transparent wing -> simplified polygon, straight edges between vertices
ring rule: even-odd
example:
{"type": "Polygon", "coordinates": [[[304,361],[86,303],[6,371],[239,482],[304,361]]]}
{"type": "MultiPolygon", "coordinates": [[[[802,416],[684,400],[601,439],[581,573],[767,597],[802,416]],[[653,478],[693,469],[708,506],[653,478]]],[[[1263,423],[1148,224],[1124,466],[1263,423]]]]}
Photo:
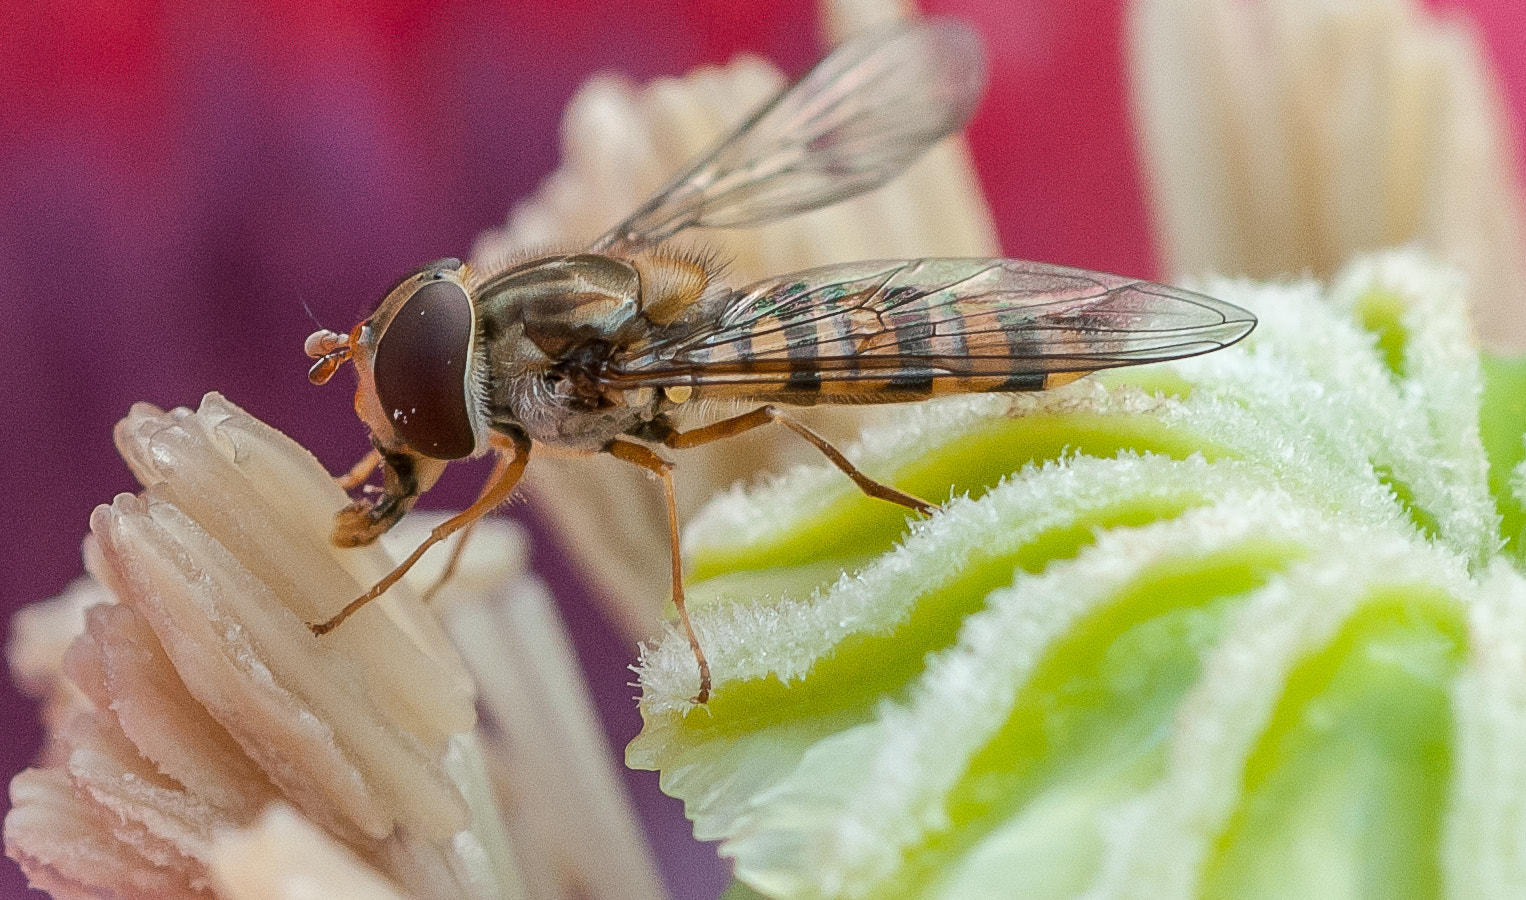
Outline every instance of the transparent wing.
{"type": "Polygon", "coordinates": [[[1256,325],[1254,315],[1233,305],[1186,290],[1125,277],[1011,259],[922,259],[860,262],[829,266],[759,282],[726,298],[719,312],[683,332],[635,349],[608,373],[611,383],[659,386],[733,385],[752,395],[769,395],[783,388],[860,381],[928,382],[943,379],[998,379],[997,383],[945,387],[976,390],[1041,388],[1043,374],[1081,372],[1179,358],[1221,349],[1244,337],[1256,325]]]}
{"type": "Polygon", "coordinates": [[[591,245],[594,252],[629,252],[660,242],[690,227],[735,227],[759,224],[832,204],[879,186],[908,167],[932,145],[962,127],[972,113],[984,85],[983,55],[978,36],[961,22],[929,19],[874,29],[841,46],[698,161],[680,173],[624,221],[591,245]]]}

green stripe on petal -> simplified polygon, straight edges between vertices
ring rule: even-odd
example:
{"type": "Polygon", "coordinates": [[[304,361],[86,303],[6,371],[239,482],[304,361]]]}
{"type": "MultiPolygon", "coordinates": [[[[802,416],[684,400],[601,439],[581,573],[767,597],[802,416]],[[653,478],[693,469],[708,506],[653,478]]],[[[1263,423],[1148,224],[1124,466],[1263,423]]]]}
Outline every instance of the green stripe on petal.
{"type": "Polygon", "coordinates": [[[1519,467],[1526,461],[1526,372],[1526,356],[1506,357],[1484,354],[1481,360],[1484,384],[1481,439],[1487,453],[1489,488],[1502,518],[1501,529],[1508,552],[1520,560],[1523,544],[1523,533],[1526,529],[1526,492],[1520,489],[1519,467]]]}

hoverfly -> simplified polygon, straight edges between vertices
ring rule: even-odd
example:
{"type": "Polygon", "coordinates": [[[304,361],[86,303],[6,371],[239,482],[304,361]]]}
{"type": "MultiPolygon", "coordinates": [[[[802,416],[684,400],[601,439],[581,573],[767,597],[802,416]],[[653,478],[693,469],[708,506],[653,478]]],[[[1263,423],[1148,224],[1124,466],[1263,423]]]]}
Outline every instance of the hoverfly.
{"type": "Polygon", "coordinates": [[[451,460],[497,453],[497,463],[477,502],[443,524],[393,572],[313,631],[323,635],[396,582],[430,547],[500,505],[515,488],[534,446],[617,457],[653,473],[666,493],[674,602],[699,670],[698,704],[708,702],[710,670],[685,608],[671,467],[655,448],[686,449],[778,422],[814,445],[867,494],[928,514],[935,506],[872,479],[780,406],[913,401],[955,392],[1043,390],[1100,369],[1179,358],[1221,349],[1255,327],[1251,313],[1203,295],[1134,279],[1011,259],[929,259],[858,262],[814,268],[734,289],[704,255],[672,247],[668,240],[689,229],[756,225],[835,203],[882,185],[967,121],[983,88],[982,52],[974,32],[954,21],[928,20],[873,31],[840,47],[583,252],[540,257],[496,272],[479,272],[453,258],[434,262],[401,279],[371,316],[346,335],[321,329],[307,340],[313,383],[325,383],[346,360],[358,370],[357,412],[370,429],[374,451],[340,481],[353,489],[379,465],[385,479],[379,497],[357,500],[338,514],[333,539],[340,546],[368,545],[405,515],[451,460]],[[686,432],[674,425],[672,411],[702,398],[752,401],[754,410],[686,432]]]}

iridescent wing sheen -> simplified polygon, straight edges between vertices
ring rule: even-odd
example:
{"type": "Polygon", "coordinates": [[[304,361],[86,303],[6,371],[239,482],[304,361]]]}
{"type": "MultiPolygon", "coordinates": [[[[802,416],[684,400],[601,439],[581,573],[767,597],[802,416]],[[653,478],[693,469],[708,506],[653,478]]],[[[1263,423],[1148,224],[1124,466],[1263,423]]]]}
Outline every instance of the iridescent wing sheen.
{"type": "Polygon", "coordinates": [[[905,169],[935,143],[962,127],[973,111],[984,85],[983,55],[978,36],[964,24],[950,20],[930,19],[874,29],[841,46],[790,88],[781,93],[710,152],[676,176],[630,216],[591,245],[592,252],[627,254],[658,243],[690,227],[739,227],[759,224],[833,204],[879,186],[905,169]]]}
{"type": "Polygon", "coordinates": [[[1220,349],[1244,337],[1256,324],[1252,313],[1195,292],[1125,277],[1011,259],[922,259],[844,263],[766,280],[731,294],[681,333],[660,337],[623,355],[605,376],[612,385],[730,387],[710,393],[780,398],[800,403],[904,398],[906,394],[972,390],[1027,390],[1045,387],[1045,376],[1181,358],[1220,349]]]}

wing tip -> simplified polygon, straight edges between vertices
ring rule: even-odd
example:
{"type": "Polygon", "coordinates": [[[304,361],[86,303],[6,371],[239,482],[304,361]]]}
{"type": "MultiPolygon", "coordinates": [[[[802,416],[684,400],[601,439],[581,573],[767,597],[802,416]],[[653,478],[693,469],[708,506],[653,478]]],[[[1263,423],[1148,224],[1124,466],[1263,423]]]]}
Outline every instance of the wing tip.
{"type": "Polygon", "coordinates": [[[1222,301],[1218,301],[1223,307],[1224,320],[1215,331],[1220,335],[1221,347],[1228,347],[1237,343],[1252,333],[1258,324],[1258,319],[1253,313],[1240,307],[1222,301]]]}

